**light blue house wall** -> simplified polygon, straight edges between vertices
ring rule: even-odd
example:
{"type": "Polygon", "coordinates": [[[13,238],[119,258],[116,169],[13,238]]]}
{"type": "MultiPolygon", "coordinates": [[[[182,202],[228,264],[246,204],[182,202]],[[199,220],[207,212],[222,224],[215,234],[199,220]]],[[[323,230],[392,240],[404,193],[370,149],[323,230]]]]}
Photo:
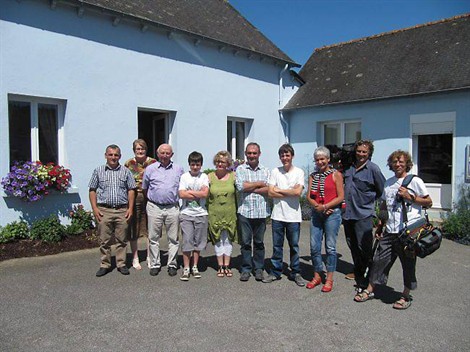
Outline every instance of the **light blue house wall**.
{"type": "Polygon", "coordinates": [[[458,198],[459,186],[464,182],[465,162],[465,147],[470,144],[470,91],[462,90],[442,93],[347,104],[342,104],[285,111],[283,116],[287,116],[290,124],[290,140],[296,150],[297,158],[297,164],[307,169],[313,169],[312,155],[315,148],[322,143],[321,124],[328,121],[361,120],[362,138],[374,140],[375,151],[372,160],[380,166],[385,176],[390,178],[393,174],[386,165],[386,160],[391,152],[398,149],[411,151],[413,158],[412,143],[412,124],[413,116],[430,116],[438,120],[443,116],[454,116],[452,188],[452,199],[454,203],[458,198]]]}
{"type": "Polygon", "coordinates": [[[19,96],[49,98],[63,102],[64,114],[59,163],[72,170],[74,193],[63,195],[52,195],[37,203],[28,204],[11,197],[0,197],[0,226],[23,217],[30,220],[57,212],[62,215],[75,203],[82,203],[88,206],[88,182],[93,169],[104,162],[104,151],[107,144],[115,143],[122,147],[122,162],[133,156],[132,142],[137,136],[137,113],[139,108],[169,112],[171,119],[169,138],[175,152],[175,161],[186,166],[187,155],[194,150],[202,152],[205,157],[204,168],[212,167],[212,156],[219,150],[227,148],[227,116],[245,119],[251,123],[247,141],[257,141],[262,147],[262,163],[273,168],[278,162],[276,151],[285,140],[284,131],[279,118],[279,106],[296,91],[285,66],[272,60],[236,54],[231,50],[220,51],[216,45],[203,41],[196,46],[192,39],[180,34],[152,30],[142,31],[139,26],[123,22],[114,27],[110,18],[89,12],[80,17],[75,9],[59,7],[51,9],[46,1],[42,2],[0,0],[0,145],[0,173],[2,177],[9,171],[8,96],[19,96]],[[280,89],[281,78],[285,79],[280,89]]]}

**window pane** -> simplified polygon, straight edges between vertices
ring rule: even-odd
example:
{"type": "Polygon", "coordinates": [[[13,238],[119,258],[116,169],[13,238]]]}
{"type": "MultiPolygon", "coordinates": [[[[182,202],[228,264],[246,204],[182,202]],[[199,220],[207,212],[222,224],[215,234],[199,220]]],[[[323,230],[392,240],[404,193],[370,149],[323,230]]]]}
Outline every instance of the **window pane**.
{"type": "Polygon", "coordinates": [[[227,121],[227,151],[232,154],[233,154],[232,151],[232,121],[227,121]]]}
{"type": "Polygon", "coordinates": [[[429,183],[451,184],[452,158],[452,134],[439,134],[437,135],[418,135],[418,176],[423,179],[424,182],[429,183]]]}
{"type": "Polygon", "coordinates": [[[41,162],[45,163],[51,162],[58,163],[58,122],[57,120],[58,110],[56,105],[44,104],[38,104],[39,140],[39,157],[41,162]]]}
{"type": "Polygon", "coordinates": [[[244,152],[245,132],[245,124],[246,123],[237,121],[236,124],[236,153],[235,158],[238,159],[244,159],[244,152]]]}
{"type": "Polygon", "coordinates": [[[10,101],[9,104],[9,135],[10,157],[10,165],[13,165],[14,161],[31,161],[31,127],[30,104],[31,103],[10,101]]]}
{"type": "Polygon", "coordinates": [[[361,139],[361,124],[360,122],[356,122],[354,123],[345,123],[345,136],[343,144],[355,143],[357,141],[361,139]]]}
{"type": "Polygon", "coordinates": [[[335,145],[337,146],[341,144],[340,137],[340,125],[338,124],[327,124],[329,125],[324,125],[324,145],[335,145]]]}

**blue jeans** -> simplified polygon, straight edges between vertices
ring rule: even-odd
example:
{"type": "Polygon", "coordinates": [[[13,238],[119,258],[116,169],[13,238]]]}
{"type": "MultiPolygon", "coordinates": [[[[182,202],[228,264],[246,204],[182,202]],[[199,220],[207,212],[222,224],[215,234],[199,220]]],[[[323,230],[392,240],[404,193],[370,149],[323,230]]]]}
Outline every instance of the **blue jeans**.
{"type": "Polygon", "coordinates": [[[312,214],[310,230],[310,242],[312,263],[315,272],[321,272],[323,269],[323,265],[321,253],[321,249],[323,234],[325,234],[325,248],[327,257],[326,262],[326,268],[327,272],[335,272],[337,261],[336,244],[339,228],[341,224],[341,211],[338,207],[331,215],[327,216],[325,214],[312,211],[312,214]]]}
{"type": "Polygon", "coordinates": [[[239,214],[238,215],[240,231],[240,240],[242,260],[241,268],[241,272],[251,272],[254,265],[255,271],[264,269],[265,246],[264,245],[264,235],[266,227],[266,218],[247,218],[239,214]],[[253,248],[251,247],[253,242],[253,248]]]}
{"type": "Polygon", "coordinates": [[[290,249],[290,264],[291,272],[290,276],[293,277],[300,272],[299,240],[300,234],[300,223],[294,222],[287,222],[272,220],[273,244],[273,254],[271,260],[273,268],[272,269],[271,274],[277,277],[280,277],[282,273],[283,263],[283,252],[284,234],[287,239],[290,249]]]}

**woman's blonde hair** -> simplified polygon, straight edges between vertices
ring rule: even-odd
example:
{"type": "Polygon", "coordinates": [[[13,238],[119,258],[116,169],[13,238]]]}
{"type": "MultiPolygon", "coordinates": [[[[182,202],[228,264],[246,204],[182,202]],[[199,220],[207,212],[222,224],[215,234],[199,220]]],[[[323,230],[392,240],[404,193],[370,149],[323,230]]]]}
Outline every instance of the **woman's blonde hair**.
{"type": "Polygon", "coordinates": [[[228,167],[232,166],[233,162],[231,154],[227,151],[226,150],[222,150],[222,151],[217,152],[213,159],[213,162],[215,166],[218,160],[225,159],[224,161],[226,161],[228,165],[226,166],[228,167]]]}

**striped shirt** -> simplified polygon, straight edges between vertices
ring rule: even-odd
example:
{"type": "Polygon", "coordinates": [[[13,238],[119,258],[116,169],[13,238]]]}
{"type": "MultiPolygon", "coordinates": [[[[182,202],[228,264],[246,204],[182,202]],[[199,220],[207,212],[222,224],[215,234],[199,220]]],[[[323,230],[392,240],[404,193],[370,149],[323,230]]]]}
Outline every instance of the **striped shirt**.
{"type": "Polygon", "coordinates": [[[236,170],[236,187],[238,191],[238,213],[247,218],[253,219],[256,218],[266,218],[270,213],[269,205],[267,201],[267,196],[252,192],[243,192],[243,182],[256,182],[261,181],[267,183],[270,176],[270,170],[260,165],[253,169],[247,164],[241,164],[236,170]]]}
{"type": "Polygon", "coordinates": [[[102,165],[94,170],[89,183],[89,188],[92,190],[96,190],[97,198],[97,204],[105,204],[111,206],[118,206],[128,204],[128,191],[136,188],[136,183],[132,174],[129,170],[121,165],[114,169],[111,168],[107,165],[102,165]]]}

